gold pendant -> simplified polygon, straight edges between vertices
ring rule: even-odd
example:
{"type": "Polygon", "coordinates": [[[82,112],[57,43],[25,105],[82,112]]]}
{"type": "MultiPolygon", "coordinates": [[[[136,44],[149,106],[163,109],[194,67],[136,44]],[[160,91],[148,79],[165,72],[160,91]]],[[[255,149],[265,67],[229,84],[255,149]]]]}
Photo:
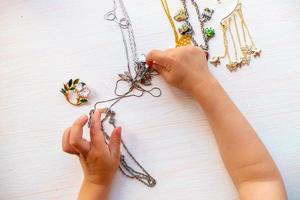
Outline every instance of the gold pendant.
{"type": "Polygon", "coordinates": [[[185,9],[181,9],[179,10],[178,10],[174,17],[175,20],[179,22],[187,20],[188,18],[187,14],[185,9]]]}
{"type": "Polygon", "coordinates": [[[262,50],[257,48],[254,48],[252,51],[252,57],[253,55],[256,59],[256,57],[260,57],[262,50]]]}
{"type": "Polygon", "coordinates": [[[236,70],[239,68],[237,62],[232,62],[226,65],[226,66],[230,72],[238,71],[236,70]]]}
{"type": "Polygon", "coordinates": [[[246,55],[242,57],[242,65],[250,65],[251,57],[247,55],[246,55]]]}
{"type": "Polygon", "coordinates": [[[261,56],[262,50],[257,48],[256,47],[245,20],[243,15],[242,8],[242,4],[238,0],[236,6],[232,12],[221,20],[221,26],[223,34],[224,49],[224,53],[222,56],[214,57],[210,60],[210,63],[217,67],[220,63],[220,60],[227,57],[228,63],[226,66],[229,70],[231,72],[235,71],[242,67],[250,64],[252,57],[256,58],[261,56]],[[234,57],[230,54],[233,52],[235,56],[234,63],[231,58],[234,57]],[[236,35],[234,34],[232,29],[235,29],[236,35]],[[233,45],[233,50],[229,48],[233,45]]]}
{"type": "Polygon", "coordinates": [[[191,35],[182,35],[178,41],[176,43],[176,47],[178,47],[190,45],[192,44],[191,39],[192,38],[191,35]]]}
{"type": "Polygon", "coordinates": [[[209,62],[215,66],[216,67],[221,64],[220,59],[220,57],[215,57],[211,58],[209,62]]]}
{"type": "Polygon", "coordinates": [[[241,58],[235,63],[237,63],[237,67],[240,68],[243,66],[242,62],[243,64],[243,60],[241,58]]]}

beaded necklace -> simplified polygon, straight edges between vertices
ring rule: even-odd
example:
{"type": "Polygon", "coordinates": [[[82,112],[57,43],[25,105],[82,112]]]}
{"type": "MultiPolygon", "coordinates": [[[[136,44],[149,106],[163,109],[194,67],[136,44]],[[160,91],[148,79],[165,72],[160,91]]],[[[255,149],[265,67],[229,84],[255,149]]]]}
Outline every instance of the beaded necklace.
{"type": "Polygon", "coordinates": [[[168,0],[161,0],[165,13],[173,30],[175,38],[175,41],[176,47],[185,46],[193,44],[194,46],[201,47],[206,53],[209,49],[209,45],[208,43],[210,39],[214,37],[215,33],[214,29],[210,28],[204,28],[205,23],[211,19],[212,15],[214,12],[214,10],[207,8],[205,8],[203,13],[201,13],[198,5],[195,0],[191,0],[191,2],[196,11],[202,34],[202,39],[203,37],[204,44],[199,45],[195,38],[195,33],[194,29],[189,20],[190,17],[187,6],[187,1],[185,0],[181,0],[181,2],[183,6],[183,8],[178,11],[174,16],[174,20],[178,22],[183,22],[179,28],[177,33],[176,27],[172,18],[171,15],[167,1],[168,0]],[[180,33],[180,37],[178,33],[178,31],[180,33]]]}

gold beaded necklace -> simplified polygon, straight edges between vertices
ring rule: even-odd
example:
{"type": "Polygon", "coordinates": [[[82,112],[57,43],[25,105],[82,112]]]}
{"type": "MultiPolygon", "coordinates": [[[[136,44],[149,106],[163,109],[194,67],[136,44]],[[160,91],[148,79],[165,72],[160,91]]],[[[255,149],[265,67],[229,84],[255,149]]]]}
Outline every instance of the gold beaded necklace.
{"type": "Polygon", "coordinates": [[[176,29],[174,22],[170,13],[169,7],[167,1],[168,0],[161,0],[161,2],[162,4],[166,15],[172,28],[174,34],[176,47],[178,47],[190,45],[192,44],[192,36],[190,35],[181,35],[180,37],[176,29]]]}

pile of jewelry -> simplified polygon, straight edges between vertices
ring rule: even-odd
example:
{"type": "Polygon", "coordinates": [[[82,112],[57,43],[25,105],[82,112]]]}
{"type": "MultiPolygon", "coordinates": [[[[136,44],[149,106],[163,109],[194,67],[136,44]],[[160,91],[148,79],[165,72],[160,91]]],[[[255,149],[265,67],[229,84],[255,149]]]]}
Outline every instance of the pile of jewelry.
{"type": "MultiPolygon", "coordinates": [[[[116,23],[120,29],[127,62],[127,70],[123,73],[119,74],[115,86],[114,93],[116,97],[108,100],[98,101],[90,112],[90,117],[89,122],[91,122],[92,117],[97,107],[104,103],[112,102],[110,106],[104,109],[104,117],[101,121],[102,126],[102,130],[108,144],[110,137],[105,130],[104,125],[107,121],[112,127],[116,128],[116,118],[115,120],[116,113],[112,108],[123,99],[133,97],[141,97],[147,93],[154,97],[161,97],[161,90],[157,87],[151,87],[153,77],[159,74],[155,71],[146,65],[146,57],[142,54],[138,53],[131,21],[129,17],[123,1],[119,0],[117,5],[116,0],[112,0],[114,5],[113,9],[105,15],[105,19],[116,23]],[[120,82],[124,82],[128,84],[128,91],[120,94],[118,91],[118,87],[120,82]],[[117,17],[117,9],[120,7],[122,17],[117,17]],[[150,87],[150,89],[146,89],[146,87],[150,87]],[[132,92],[140,92],[137,94],[132,92]]],[[[126,153],[139,170],[129,165],[124,154],[121,155],[120,166],[120,170],[126,177],[138,180],[149,187],[153,187],[156,185],[156,181],[137,160],[129,150],[123,140],[121,140],[122,146],[126,153]]]]}
{"type": "MultiPolygon", "coordinates": [[[[208,61],[215,66],[221,65],[221,59],[227,58],[227,62],[226,66],[230,72],[236,71],[242,67],[250,64],[251,56],[255,57],[260,57],[262,50],[257,48],[256,47],[244,18],[242,10],[242,3],[238,0],[236,6],[230,14],[222,19],[220,23],[223,34],[224,46],[224,53],[220,56],[214,56],[208,61]],[[232,59],[230,45],[232,48],[234,53],[234,57],[232,59]],[[235,33],[232,32],[232,26],[234,27],[235,33]],[[242,30],[242,37],[241,37],[240,30],[242,30]],[[228,39],[228,33],[230,37],[228,39]]],[[[190,0],[191,3],[196,11],[198,21],[200,26],[203,44],[199,45],[199,42],[196,41],[196,37],[194,29],[190,21],[191,16],[187,4],[187,0],[180,0],[182,4],[182,8],[175,13],[174,20],[181,23],[177,32],[175,24],[171,16],[167,0],[161,0],[165,13],[169,21],[174,33],[176,47],[184,46],[192,44],[197,47],[200,47],[207,52],[207,59],[209,55],[209,40],[213,38],[216,33],[214,29],[210,27],[205,27],[205,23],[211,19],[214,12],[214,10],[206,7],[201,14],[199,6],[195,0],[190,0]]],[[[216,1],[220,4],[220,0],[216,1]]]]}
{"type": "Polygon", "coordinates": [[[234,10],[226,17],[221,20],[221,25],[223,34],[224,42],[224,55],[220,56],[213,57],[209,62],[217,67],[221,62],[219,61],[227,56],[228,62],[226,66],[230,72],[236,71],[240,68],[244,66],[249,65],[251,60],[251,56],[255,57],[260,57],[262,50],[257,48],[256,47],[244,18],[242,10],[242,5],[239,1],[234,10]],[[229,44],[229,40],[231,40],[232,45],[234,52],[234,58],[230,55],[229,44]],[[238,43],[237,44],[231,27],[233,23],[235,31],[238,43]],[[242,30],[242,37],[240,34],[240,30],[242,30]],[[227,37],[229,31],[230,38],[227,37]],[[237,21],[240,21],[239,27],[237,21]]]}
{"type": "Polygon", "coordinates": [[[204,28],[204,24],[211,19],[214,12],[214,10],[207,8],[205,8],[203,13],[200,13],[199,7],[195,0],[191,0],[191,2],[194,7],[195,8],[202,33],[202,37],[204,42],[204,44],[199,45],[195,38],[195,33],[193,27],[190,22],[189,19],[190,16],[187,7],[187,0],[181,0],[183,7],[182,9],[178,10],[174,17],[175,21],[179,22],[183,22],[179,28],[178,27],[178,32],[180,33],[182,37],[189,37],[194,46],[200,47],[204,50],[207,51],[209,50],[209,46],[208,44],[209,40],[215,36],[215,31],[214,29],[210,27],[204,28]]]}
{"type": "MultiPolygon", "coordinates": [[[[116,82],[114,92],[115,97],[110,99],[99,101],[95,103],[94,107],[90,112],[89,125],[91,121],[93,114],[97,108],[105,103],[112,103],[108,106],[101,109],[105,117],[101,119],[102,131],[104,135],[106,143],[109,143],[110,136],[107,133],[105,124],[110,126],[116,128],[116,113],[113,109],[115,105],[125,98],[137,97],[141,97],[148,94],[154,97],[160,97],[162,93],[159,87],[152,87],[152,80],[154,76],[158,75],[157,72],[147,66],[145,56],[137,51],[137,47],[134,34],[133,27],[125,6],[123,0],[112,0],[113,4],[113,9],[105,14],[104,18],[118,25],[121,33],[125,54],[127,59],[126,68],[123,73],[120,73],[116,82]],[[128,84],[128,90],[124,93],[119,93],[118,89],[121,82],[128,84]]],[[[212,57],[209,61],[213,65],[217,66],[221,64],[221,60],[227,58],[228,62],[226,65],[230,72],[236,71],[243,66],[249,65],[252,57],[260,57],[262,51],[256,47],[244,18],[242,10],[242,4],[237,0],[237,4],[232,12],[221,20],[221,25],[224,43],[224,55],[212,57]],[[230,46],[233,48],[234,56],[232,58],[230,46]],[[232,25],[235,29],[233,34],[232,25]],[[239,32],[242,31],[242,36],[239,32]]],[[[182,8],[176,12],[173,18],[166,0],[161,0],[164,10],[173,30],[175,39],[175,46],[178,47],[189,45],[193,45],[203,49],[207,54],[207,60],[209,56],[209,42],[216,34],[215,29],[205,26],[208,21],[211,20],[215,11],[206,7],[201,13],[198,3],[194,0],[189,1],[195,10],[197,19],[201,30],[201,37],[197,37],[191,22],[191,15],[188,6],[188,0],[180,0],[182,4],[182,8]],[[173,19],[180,24],[178,30],[173,19]]],[[[123,140],[120,141],[124,150],[121,155],[119,168],[126,177],[137,180],[149,187],[155,187],[156,181],[150,174],[137,160],[129,150],[123,140]],[[130,166],[127,159],[131,159],[135,166],[130,166]]],[[[86,84],[78,79],[71,79],[66,83],[64,83],[61,92],[69,103],[73,105],[78,106],[88,102],[88,98],[90,91],[86,84]]]]}

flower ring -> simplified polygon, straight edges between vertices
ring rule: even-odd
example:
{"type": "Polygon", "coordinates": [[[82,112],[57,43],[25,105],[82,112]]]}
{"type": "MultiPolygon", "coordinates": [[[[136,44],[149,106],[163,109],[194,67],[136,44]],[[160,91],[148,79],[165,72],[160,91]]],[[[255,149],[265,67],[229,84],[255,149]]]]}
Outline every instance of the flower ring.
{"type": "Polygon", "coordinates": [[[63,84],[64,86],[60,91],[65,97],[68,102],[72,105],[76,106],[80,106],[81,105],[88,102],[88,99],[87,99],[90,93],[90,91],[86,84],[83,82],[78,82],[81,80],[77,79],[73,80],[74,79],[70,79],[67,83],[63,84]]]}

